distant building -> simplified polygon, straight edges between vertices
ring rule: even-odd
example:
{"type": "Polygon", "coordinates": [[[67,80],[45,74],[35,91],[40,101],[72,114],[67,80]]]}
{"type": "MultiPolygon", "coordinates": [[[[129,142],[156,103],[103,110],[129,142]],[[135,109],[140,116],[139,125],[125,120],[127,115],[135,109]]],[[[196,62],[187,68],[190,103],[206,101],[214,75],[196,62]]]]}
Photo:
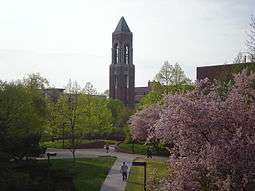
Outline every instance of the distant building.
{"type": "Polygon", "coordinates": [[[123,16],[121,18],[115,30],[112,34],[112,61],[110,67],[109,93],[109,97],[113,99],[118,99],[122,101],[127,107],[134,108],[135,102],[139,101],[141,97],[148,93],[148,87],[135,87],[135,67],[133,63],[133,35],[128,26],[123,16]]]}
{"type": "Polygon", "coordinates": [[[251,62],[247,63],[231,64],[218,65],[210,66],[197,67],[197,80],[199,80],[207,78],[211,80],[215,80],[213,79],[220,80],[229,80],[233,78],[233,74],[239,73],[240,72],[244,69],[247,68],[247,69],[255,72],[255,62],[251,62]]]}
{"type": "Polygon", "coordinates": [[[60,88],[47,88],[45,89],[44,90],[44,95],[49,99],[55,102],[57,101],[60,96],[64,94],[64,90],[66,89],[60,88]]]}
{"type": "Polygon", "coordinates": [[[135,103],[138,103],[142,97],[144,97],[148,92],[149,94],[150,89],[149,91],[149,87],[136,87],[135,90],[135,103]]]}

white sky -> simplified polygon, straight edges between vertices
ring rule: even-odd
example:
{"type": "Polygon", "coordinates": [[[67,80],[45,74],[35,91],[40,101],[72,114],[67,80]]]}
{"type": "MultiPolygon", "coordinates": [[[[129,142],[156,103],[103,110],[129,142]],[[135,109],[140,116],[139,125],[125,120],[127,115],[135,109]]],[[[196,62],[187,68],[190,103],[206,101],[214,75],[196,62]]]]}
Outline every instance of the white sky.
{"type": "Polygon", "coordinates": [[[109,66],[111,62],[111,35],[121,17],[124,16],[133,34],[134,42],[134,63],[136,67],[136,86],[146,86],[148,81],[153,78],[166,59],[171,63],[179,62],[188,76],[194,80],[196,76],[196,66],[230,63],[239,51],[245,51],[245,41],[251,15],[255,13],[255,0],[0,0],[0,80],[11,80],[24,77],[27,73],[38,72],[49,80],[54,87],[64,87],[70,78],[79,82],[82,87],[88,80],[101,92],[108,88],[109,75],[109,66]]]}

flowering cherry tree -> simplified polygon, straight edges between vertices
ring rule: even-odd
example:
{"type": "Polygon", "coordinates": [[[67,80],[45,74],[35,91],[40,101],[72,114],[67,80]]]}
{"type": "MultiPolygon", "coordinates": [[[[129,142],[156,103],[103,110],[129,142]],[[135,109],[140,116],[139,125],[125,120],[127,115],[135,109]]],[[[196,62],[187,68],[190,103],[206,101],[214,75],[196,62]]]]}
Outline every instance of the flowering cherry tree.
{"type": "Polygon", "coordinates": [[[134,139],[139,140],[143,140],[141,141],[152,139],[154,136],[154,126],[157,121],[158,119],[159,121],[159,115],[161,108],[158,104],[157,104],[150,106],[141,111],[136,113],[132,116],[131,117],[130,122],[131,120],[131,133],[134,139]]]}
{"type": "Polygon", "coordinates": [[[254,190],[255,186],[255,164],[254,160],[255,156],[255,75],[245,70],[234,77],[234,81],[231,86],[225,86],[205,80],[197,83],[195,90],[186,94],[165,96],[164,105],[144,110],[133,116],[131,120],[134,138],[145,138],[149,139],[152,136],[167,144],[173,144],[172,152],[169,163],[172,170],[171,174],[162,182],[162,190],[186,191],[193,190],[233,191],[248,190],[254,190]],[[145,133],[140,136],[141,129],[145,129],[145,133]],[[137,123],[137,121],[144,121],[144,123],[137,123]]]}

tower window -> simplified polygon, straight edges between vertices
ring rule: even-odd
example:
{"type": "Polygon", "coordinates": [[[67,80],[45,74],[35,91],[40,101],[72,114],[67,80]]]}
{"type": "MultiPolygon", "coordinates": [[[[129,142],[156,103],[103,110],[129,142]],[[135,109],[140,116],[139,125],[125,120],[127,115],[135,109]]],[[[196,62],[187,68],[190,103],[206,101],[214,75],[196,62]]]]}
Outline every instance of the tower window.
{"type": "Polygon", "coordinates": [[[129,88],[129,77],[130,76],[126,75],[126,80],[127,88],[129,88]]]}
{"type": "Polygon", "coordinates": [[[116,84],[118,84],[117,75],[114,75],[114,91],[115,97],[116,99],[118,95],[117,94],[117,89],[118,85],[116,84]]]}
{"type": "Polygon", "coordinates": [[[129,64],[129,46],[127,45],[125,45],[125,64],[129,64]]]}
{"type": "Polygon", "coordinates": [[[119,47],[117,43],[114,45],[114,55],[113,56],[114,60],[114,64],[120,63],[119,62],[119,47]]]}

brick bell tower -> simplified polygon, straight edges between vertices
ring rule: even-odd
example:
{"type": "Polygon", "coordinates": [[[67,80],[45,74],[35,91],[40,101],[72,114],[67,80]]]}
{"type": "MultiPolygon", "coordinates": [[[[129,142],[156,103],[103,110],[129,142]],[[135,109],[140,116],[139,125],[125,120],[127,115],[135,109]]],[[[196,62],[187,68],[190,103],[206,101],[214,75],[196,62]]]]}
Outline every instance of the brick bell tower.
{"type": "Polygon", "coordinates": [[[124,104],[130,108],[134,107],[135,81],[135,67],[133,64],[133,35],[128,26],[123,16],[121,18],[115,30],[112,34],[112,62],[110,66],[110,86],[109,88],[110,98],[117,99],[121,100],[124,104]]]}

